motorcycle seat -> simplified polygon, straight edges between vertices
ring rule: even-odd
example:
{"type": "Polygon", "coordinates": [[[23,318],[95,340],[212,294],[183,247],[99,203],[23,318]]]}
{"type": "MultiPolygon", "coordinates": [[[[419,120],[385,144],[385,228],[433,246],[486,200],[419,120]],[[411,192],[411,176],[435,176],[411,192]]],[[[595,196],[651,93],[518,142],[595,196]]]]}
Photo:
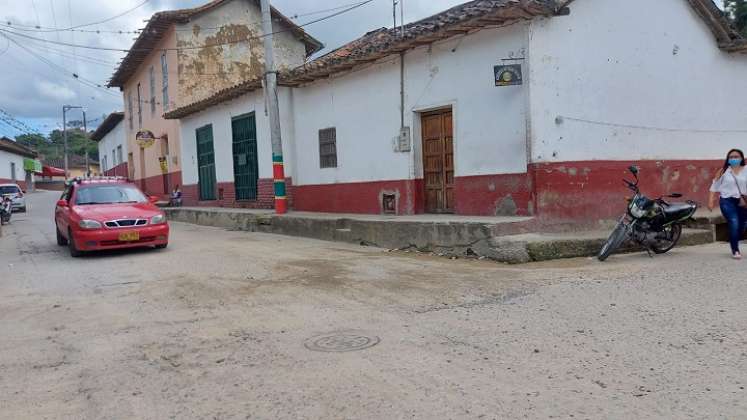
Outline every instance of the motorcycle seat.
{"type": "Polygon", "coordinates": [[[673,203],[668,206],[664,206],[664,214],[679,214],[685,212],[691,211],[694,207],[694,205],[689,203],[673,203]]]}

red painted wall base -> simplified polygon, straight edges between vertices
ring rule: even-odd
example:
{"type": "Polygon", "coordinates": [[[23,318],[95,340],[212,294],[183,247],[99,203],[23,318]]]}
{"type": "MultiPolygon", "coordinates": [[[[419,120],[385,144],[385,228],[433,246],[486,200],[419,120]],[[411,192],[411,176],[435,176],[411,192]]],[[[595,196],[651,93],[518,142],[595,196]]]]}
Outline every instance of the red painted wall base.
{"type": "Polygon", "coordinates": [[[4,179],[0,178],[0,184],[17,184],[22,190],[26,190],[26,182],[22,180],[18,180],[14,181],[9,179],[4,179]]]}
{"type": "Polygon", "coordinates": [[[128,169],[128,165],[126,162],[108,170],[104,171],[104,175],[107,176],[118,176],[127,178],[129,175],[128,169]]]}
{"type": "Polygon", "coordinates": [[[132,181],[141,188],[145,194],[161,197],[163,199],[168,199],[173,188],[177,185],[181,186],[182,179],[181,172],[175,172],[167,174],[168,185],[167,192],[164,186],[164,175],[159,175],[137,180],[132,181]]]}
{"type": "MultiPolygon", "coordinates": [[[[217,184],[217,200],[200,200],[199,195],[199,185],[183,185],[183,206],[223,207],[236,208],[261,209],[274,209],[274,183],[273,179],[258,179],[258,195],[256,200],[236,200],[235,187],[234,183],[229,182],[217,184]]],[[[289,208],[293,208],[295,190],[292,184],[292,179],[287,178],[286,183],[287,199],[289,208]]]]}
{"type": "MultiPolygon", "coordinates": [[[[625,177],[631,177],[627,171],[628,166],[635,164],[640,168],[641,190],[651,197],[677,192],[684,194],[683,199],[692,199],[705,205],[711,180],[722,162],[713,160],[663,161],[646,160],[642,161],[584,161],[532,164],[526,174],[501,174],[480,176],[456,177],[454,183],[455,214],[488,216],[499,215],[536,215],[544,225],[567,222],[575,225],[582,224],[593,225],[600,221],[619,217],[625,210],[624,198],[630,194],[621,181],[625,177]]],[[[386,213],[384,196],[394,196],[394,213],[402,215],[424,213],[424,180],[403,180],[293,186],[289,178],[289,208],[300,211],[343,213],[378,214],[386,213]]],[[[236,201],[233,183],[219,183],[217,201],[199,201],[197,185],[183,186],[184,206],[213,206],[270,209],[274,208],[272,179],[262,179],[259,183],[259,197],[255,201],[236,201]]],[[[148,193],[161,191],[163,183],[159,176],[146,180],[148,193]]]]}
{"type": "Polygon", "coordinates": [[[577,221],[579,220],[594,221],[611,219],[619,217],[625,212],[625,197],[632,194],[623,183],[622,178],[634,179],[626,169],[633,164],[640,168],[640,187],[642,192],[652,198],[676,192],[684,194],[683,200],[689,199],[697,201],[704,206],[707,202],[710,184],[717,170],[723,162],[711,160],[665,161],[645,160],[647,161],[587,161],[535,164],[530,169],[534,177],[537,214],[544,219],[577,221]]]}

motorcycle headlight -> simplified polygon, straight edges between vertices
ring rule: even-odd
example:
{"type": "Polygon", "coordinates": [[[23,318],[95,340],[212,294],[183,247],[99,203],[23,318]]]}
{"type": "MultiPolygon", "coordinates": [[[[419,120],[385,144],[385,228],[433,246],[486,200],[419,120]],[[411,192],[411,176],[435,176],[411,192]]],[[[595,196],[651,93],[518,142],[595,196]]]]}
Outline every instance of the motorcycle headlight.
{"type": "Polygon", "coordinates": [[[151,224],[155,224],[154,225],[158,224],[162,224],[166,222],[166,218],[164,214],[160,214],[151,218],[151,224]]]}
{"type": "Polygon", "coordinates": [[[79,223],[80,228],[85,229],[98,229],[102,228],[102,224],[100,222],[93,220],[81,220],[79,223]]]}
{"type": "Polygon", "coordinates": [[[645,216],[646,215],[646,211],[640,208],[638,204],[635,200],[633,200],[629,208],[630,213],[633,217],[637,218],[641,218],[645,216]]]}

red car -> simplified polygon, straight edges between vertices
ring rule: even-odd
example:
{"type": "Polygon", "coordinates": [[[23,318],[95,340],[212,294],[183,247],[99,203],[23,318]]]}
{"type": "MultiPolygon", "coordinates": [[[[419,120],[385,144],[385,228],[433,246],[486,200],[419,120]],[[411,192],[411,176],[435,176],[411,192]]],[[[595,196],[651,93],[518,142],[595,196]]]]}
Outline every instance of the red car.
{"type": "Polygon", "coordinates": [[[57,243],[61,246],[68,245],[72,256],[79,257],[83,252],[103,250],[152,246],[156,248],[166,248],[169,240],[169,226],[164,213],[154,204],[157,198],[147,197],[134,185],[121,178],[93,178],[91,179],[77,179],[68,184],[56,206],[55,216],[57,243]]]}

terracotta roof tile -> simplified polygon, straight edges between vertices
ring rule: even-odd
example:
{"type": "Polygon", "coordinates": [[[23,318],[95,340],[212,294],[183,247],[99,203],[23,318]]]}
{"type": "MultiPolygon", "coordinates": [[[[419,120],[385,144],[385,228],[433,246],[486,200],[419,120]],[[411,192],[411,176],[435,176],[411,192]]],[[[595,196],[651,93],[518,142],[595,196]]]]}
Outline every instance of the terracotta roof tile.
{"type": "MultiPolygon", "coordinates": [[[[233,0],[214,0],[201,6],[193,8],[157,12],[149,19],[147,24],[133,44],[108,83],[108,87],[118,87],[122,88],[127,81],[132,76],[173,24],[187,22],[193,17],[233,0]]],[[[308,34],[300,27],[272,6],[272,13],[273,17],[280,20],[290,27],[305,43],[308,56],[324,48],[323,44],[308,34]]]]}
{"type": "MultiPolygon", "coordinates": [[[[382,28],[371,31],[359,38],[312,61],[289,72],[280,75],[279,84],[287,86],[296,86],[352,69],[359,65],[436,41],[489,26],[504,24],[523,19],[530,19],[537,16],[553,16],[566,9],[575,0],[475,0],[454,7],[416,22],[404,25],[404,35],[400,28],[382,28]]],[[[727,51],[747,51],[747,43],[731,26],[721,10],[710,0],[682,0],[688,2],[706,23],[716,36],[719,47],[727,51]]],[[[233,99],[246,93],[261,88],[261,79],[252,79],[219,91],[207,98],[171,111],[164,116],[170,119],[178,119],[225,101],[233,99]]]]}

